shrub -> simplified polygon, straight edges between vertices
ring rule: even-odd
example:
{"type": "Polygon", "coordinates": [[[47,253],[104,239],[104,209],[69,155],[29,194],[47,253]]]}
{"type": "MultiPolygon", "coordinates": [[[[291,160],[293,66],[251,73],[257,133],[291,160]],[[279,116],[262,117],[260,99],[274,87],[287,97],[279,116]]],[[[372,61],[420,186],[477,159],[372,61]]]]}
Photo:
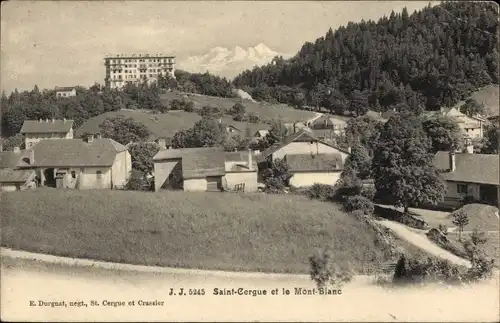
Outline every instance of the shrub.
{"type": "Polygon", "coordinates": [[[197,113],[201,116],[207,116],[220,117],[222,114],[220,108],[212,106],[203,106],[201,110],[197,113]]]}
{"type": "Polygon", "coordinates": [[[192,101],[188,101],[186,102],[185,102],[183,106],[183,110],[186,112],[193,112],[194,110],[194,103],[192,101]]]}
{"type": "Polygon", "coordinates": [[[306,194],[309,198],[314,199],[322,200],[324,201],[333,200],[335,195],[335,190],[334,186],[330,185],[322,184],[315,184],[308,189],[307,188],[306,194]]]}
{"type": "Polygon", "coordinates": [[[361,195],[367,198],[368,199],[373,201],[374,198],[376,193],[376,188],[372,186],[363,186],[361,190],[361,195]]]}
{"type": "Polygon", "coordinates": [[[352,279],[352,272],[346,268],[340,268],[335,262],[331,250],[325,248],[322,250],[317,252],[312,256],[309,259],[311,267],[310,272],[310,277],[316,284],[318,288],[321,288],[329,286],[334,286],[339,287],[348,282],[352,279]]]}
{"type": "Polygon", "coordinates": [[[448,236],[448,229],[446,225],[440,224],[438,226],[438,230],[441,231],[442,234],[446,236],[447,234],[448,236]]]}
{"type": "Polygon", "coordinates": [[[131,172],[129,179],[126,185],[125,186],[125,190],[129,190],[146,191],[150,189],[150,183],[148,182],[140,171],[133,169],[131,172]]]}
{"type": "Polygon", "coordinates": [[[455,265],[449,261],[433,257],[422,256],[409,258],[402,255],[398,261],[394,272],[393,281],[395,283],[412,283],[435,282],[460,283],[467,277],[467,269],[464,267],[455,265]]]}
{"type": "Polygon", "coordinates": [[[344,210],[347,212],[352,212],[357,210],[361,211],[365,214],[368,215],[373,214],[374,209],[374,205],[372,201],[361,195],[354,195],[356,196],[352,196],[348,197],[344,203],[344,210]]]}
{"type": "Polygon", "coordinates": [[[336,192],[336,198],[340,200],[345,200],[348,196],[352,196],[361,194],[363,187],[361,180],[357,176],[355,171],[351,168],[346,168],[342,173],[339,179],[335,185],[336,192]]]}
{"type": "Polygon", "coordinates": [[[252,112],[247,114],[248,122],[251,123],[258,123],[260,120],[260,116],[259,118],[258,114],[252,112]]]}

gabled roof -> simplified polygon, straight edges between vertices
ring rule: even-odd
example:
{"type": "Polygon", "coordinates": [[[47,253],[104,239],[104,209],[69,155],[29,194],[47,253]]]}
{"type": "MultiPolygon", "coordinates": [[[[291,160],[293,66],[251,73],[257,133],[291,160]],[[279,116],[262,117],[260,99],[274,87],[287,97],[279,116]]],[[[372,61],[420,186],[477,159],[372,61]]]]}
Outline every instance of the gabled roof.
{"type": "Polygon", "coordinates": [[[342,158],[340,154],[291,154],[285,156],[284,159],[289,167],[289,171],[293,172],[297,172],[302,171],[302,172],[333,171],[341,171],[343,168],[342,158]]]}
{"type": "MultiPolygon", "coordinates": [[[[229,166],[226,166],[226,171],[235,171],[248,170],[248,156],[249,152],[247,151],[237,151],[235,152],[226,152],[225,155],[225,162],[229,164],[229,163],[233,163],[229,169],[227,167],[229,166]]],[[[255,169],[257,168],[256,155],[254,152],[250,152],[252,156],[252,161],[251,166],[255,169]]]]}
{"type": "Polygon", "coordinates": [[[255,136],[259,135],[261,137],[265,137],[269,132],[269,130],[268,130],[260,129],[262,130],[258,130],[254,135],[255,136]]]}
{"type": "Polygon", "coordinates": [[[7,168],[2,168],[4,169],[0,169],[0,183],[24,183],[35,176],[35,171],[33,170],[18,170],[7,168]]]}
{"type": "Polygon", "coordinates": [[[500,163],[500,156],[496,154],[479,154],[459,153],[455,154],[455,171],[450,172],[449,152],[439,151],[434,157],[434,164],[437,169],[444,171],[442,174],[445,180],[459,182],[483,184],[500,185],[499,175],[500,171],[499,167],[500,163]]]}
{"type": "Polygon", "coordinates": [[[76,90],[76,88],[74,87],[55,87],[55,90],[58,91],[62,91],[64,92],[76,90]]]}
{"type": "Polygon", "coordinates": [[[157,161],[173,159],[181,159],[182,170],[184,179],[199,178],[209,176],[221,176],[225,174],[225,168],[224,159],[225,157],[223,149],[218,147],[206,147],[202,148],[167,149],[161,150],[154,156],[153,160],[157,161]]]}
{"type": "Polygon", "coordinates": [[[22,127],[20,133],[24,134],[25,133],[65,133],[69,132],[73,125],[73,120],[62,120],[46,119],[44,120],[25,120],[22,127]]]}
{"type": "Polygon", "coordinates": [[[341,116],[337,116],[325,114],[323,114],[318,118],[313,121],[312,120],[312,125],[323,125],[326,123],[327,126],[338,125],[345,125],[346,123],[346,119],[348,118],[341,116]]]}
{"type": "Polygon", "coordinates": [[[17,153],[12,151],[2,151],[4,152],[0,152],[0,169],[5,168],[9,168],[13,169],[18,167],[20,166],[24,166],[29,165],[21,160],[21,159],[26,156],[25,152],[21,152],[17,153]]]}
{"type": "Polygon", "coordinates": [[[258,157],[259,162],[264,160],[273,154],[277,151],[286,146],[292,142],[319,142],[323,144],[334,148],[340,151],[348,154],[349,152],[342,149],[338,147],[325,142],[320,140],[311,133],[310,130],[303,129],[286,137],[280,142],[273,145],[262,152],[258,157]]]}
{"type": "Polygon", "coordinates": [[[111,166],[115,159],[116,155],[120,152],[127,150],[127,148],[114,140],[107,138],[105,139],[96,139],[92,142],[88,143],[80,139],[43,140],[36,144],[32,149],[34,152],[34,163],[29,167],[86,167],[111,166]]]}

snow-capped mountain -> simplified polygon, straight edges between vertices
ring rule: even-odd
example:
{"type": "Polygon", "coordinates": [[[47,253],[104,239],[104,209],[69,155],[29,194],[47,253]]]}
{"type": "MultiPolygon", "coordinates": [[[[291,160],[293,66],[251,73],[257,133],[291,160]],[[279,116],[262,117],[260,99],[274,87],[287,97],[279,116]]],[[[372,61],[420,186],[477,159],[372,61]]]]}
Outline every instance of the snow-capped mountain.
{"type": "Polygon", "coordinates": [[[237,75],[245,69],[250,69],[257,65],[258,66],[264,65],[272,61],[275,56],[282,56],[287,59],[290,55],[279,53],[272,50],[262,43],[253,47],[249,47],[245,49],[239,46],[231,49],[220,47],[216,47],[212,49],[206,54],[197,56],[192,56],[180,61],[177,68],[191,72],[203,73],[207,71],[216,75],[231,78],[237,75]]]}

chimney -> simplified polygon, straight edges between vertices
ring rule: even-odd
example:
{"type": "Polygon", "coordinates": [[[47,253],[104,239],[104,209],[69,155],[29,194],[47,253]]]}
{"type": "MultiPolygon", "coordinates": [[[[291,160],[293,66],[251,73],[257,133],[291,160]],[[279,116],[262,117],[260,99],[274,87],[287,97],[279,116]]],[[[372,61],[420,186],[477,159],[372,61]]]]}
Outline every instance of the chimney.
{"type": "Polygon", "coordinates": [[[219,123],[222,124],[222,118],[219,118],[219,123]]]}
{"type": "Polygon", "coordinates": [[[50,122],[49,121],[47,117],[46,119],[46,123],[50,122]]]}
{"type": "Polygon", "coordinates": [[[13,149],[14,153],[20,153],[20,148],[21,147],[18,146],[14,147],[14,151],[13,149]]]}
{"type": "Polygon", "coordinates": [[[40,117],[39,122],[40,123],[44,122],[43,121],[40,117]]]}
{"type": "Polygon", "coordinates": [[[63,118],[63,122],[66,123],[66,118],[63,118]]]}
{"type": "Polygon", "coordinates": [[[298,132],[296,130],[296,123],[293,123],[293,133],[294,133],[298,132]]]}
{"type": "Polygon", "coordinates": [[[165,139],[161,138],[162,139],[158,139],[158,143],[160,147],[161,150],[165,150],[166,148],[166,143],[165,139]]]}
{"type": "Polygon", "coordinates": [[[348,146],[347,150],[350,155],[352,150],[351,146],[348,146]]]}
{"type": "Polygon", "coordinates": [[[91,133],[89,136],[88,134],[87,141],[89,143],[93,142],[94,138],[94,137],[91,133]]]}
{"type": "Polygon", "coordinates": [[[32,166],[35,162],[34,149],[32,148],[30,152],[30,158],[29,156],[30,163],[32,166]]]}
{"type": "Polygon", "coordinates": [[[252,150],[250,149],[248,149],[248,169],[251,170],[252,170],[253,166],[251,165],[253,164],[252,157],[252,150]]]}
{"type": "Polygon", "coordinates": [[[54,117],[53,119],[52,117],[52,123],[56,122],[55,121],[54,117]]]}
{"type": "Polygon", "coordinates": [[[450,152],[449,155],[449,168],[450,172],[454,172],[456,168],[456,159],[455,152],[450,152]]]}

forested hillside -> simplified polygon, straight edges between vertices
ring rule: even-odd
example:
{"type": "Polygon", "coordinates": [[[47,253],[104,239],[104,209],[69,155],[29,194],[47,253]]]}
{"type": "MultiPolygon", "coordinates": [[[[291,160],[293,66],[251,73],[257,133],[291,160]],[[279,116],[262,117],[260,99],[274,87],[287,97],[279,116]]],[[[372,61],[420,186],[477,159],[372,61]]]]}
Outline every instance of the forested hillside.
{"type": "Polygon", "coordinates": [[[471,91],[485,85],[498,82],[498,6],[492,2],[460,2],[456,1],[426,8],[409,16],[406,9],[400,14],[393,13],[377,21],[363,21],[342,26],[334,32],[330,29],[325,36],[318,39],[313,43],[306,42],[296,56],[288,60],[277,57],[268,65],[243,72],[233,80],[234,85],[248,91],[257,99],[290,103],[299,107],[305,105],[325,107],[338,113],[347,112],[362,114],[369,108],[379,111],[391,109],[420,111],[424,109],[432,110],[444,105],[449,106],[469,95],[471,91]]]}

